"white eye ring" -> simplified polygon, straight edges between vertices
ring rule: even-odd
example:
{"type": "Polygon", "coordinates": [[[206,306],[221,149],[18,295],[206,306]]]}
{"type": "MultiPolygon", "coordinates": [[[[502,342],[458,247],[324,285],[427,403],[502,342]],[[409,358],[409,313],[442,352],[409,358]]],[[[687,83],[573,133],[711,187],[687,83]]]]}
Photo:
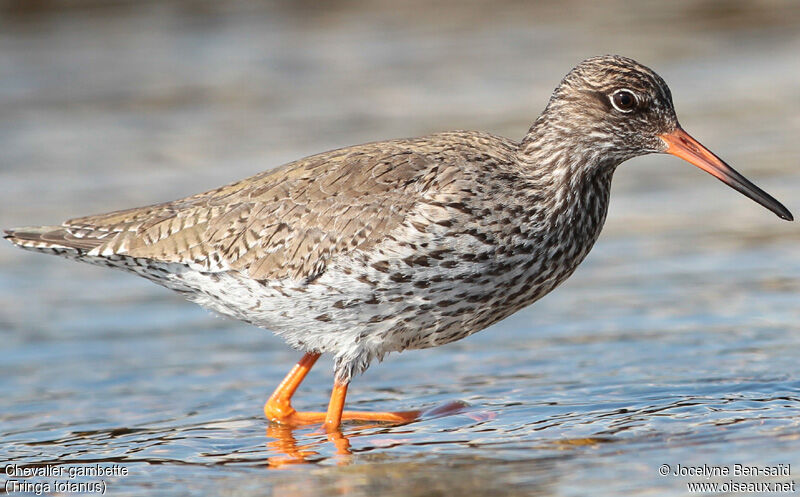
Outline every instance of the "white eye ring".
{"type": "Polygon", "coordinates": [[[627,88],[623,88],[613,92],[609,97],[611,104],[617,111],[625,113],[631,113],[637,106],[639,101],[635,93],[627,88]]]}

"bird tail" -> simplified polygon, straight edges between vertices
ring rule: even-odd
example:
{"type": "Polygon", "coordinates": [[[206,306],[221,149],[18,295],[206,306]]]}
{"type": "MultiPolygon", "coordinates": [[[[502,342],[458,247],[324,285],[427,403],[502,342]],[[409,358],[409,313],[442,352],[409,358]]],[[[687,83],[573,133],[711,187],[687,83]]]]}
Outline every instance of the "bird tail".
{"type": "Polygon", "coordinates": [[[95,238],[87,238],[77,236],[67,228],[63,226],[37,226],[35,227],[23,227],[4,230],[3,237],[18,247],[28,250],[72,257],[80,257],[101,244],[102,240],[95,238]]]}

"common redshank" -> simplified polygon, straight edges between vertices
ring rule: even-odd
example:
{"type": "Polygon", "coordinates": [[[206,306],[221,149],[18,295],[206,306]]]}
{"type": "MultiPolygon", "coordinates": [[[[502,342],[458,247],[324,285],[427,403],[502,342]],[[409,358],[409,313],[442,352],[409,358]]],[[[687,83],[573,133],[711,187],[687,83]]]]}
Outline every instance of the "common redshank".
{"type": "Polygon", "coordinates": [[[583,61],[565,76],[521,142],[481,132],[458,131],[364,144],[313,155],[229,185],[172,202],[69,220],[58,226],[24,227],[5,231],[5,237],[22,248],[58,255],[84,262],[127,270],[178,292],[202,306],[274,332],[305,354],[267,401],[263,411],[271,421],[292,425],[323,422],[328,431],[336,431],[342,420],[409,422],[418,412],[373,413],[342,411],[351,378],[388,353],[438,346],[464,338],[535,302],[571,275],[595,243],[605,219],[612,175],[619,164],[638,155],[667,152],[694,164],[785,219],[793,220],[790,212],[683,131],[675,115],[669,88],[655,72],[631,59],[618,56],[599,56],[583,61]],[[334,384],[327,412],[298,412],[291,406],[291,397],[322,352],[335,356],[334,384]]]}

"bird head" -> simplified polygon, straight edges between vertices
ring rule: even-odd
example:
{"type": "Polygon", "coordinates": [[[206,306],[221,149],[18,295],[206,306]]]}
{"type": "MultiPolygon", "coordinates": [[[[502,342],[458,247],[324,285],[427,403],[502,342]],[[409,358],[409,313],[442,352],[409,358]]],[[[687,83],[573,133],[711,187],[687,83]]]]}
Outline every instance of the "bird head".
{"type": "Polygon", "coordinates": [[[601,160],[591,161],[611,168],[630,158],[651,153],[668,153],[683,159],[709,173],[736,190],[770,210],[783,219],[792,220],[792,215],[781,203],[749,181],[683,130],[676,116],[669,87],[660,76],[650,69],[629,58],[612,55],[587,58],[567,74],[554,92],[543,115],[548,126],[560,140],[567,138],[581,148],[583,156],[597,155],[601,160]]]}

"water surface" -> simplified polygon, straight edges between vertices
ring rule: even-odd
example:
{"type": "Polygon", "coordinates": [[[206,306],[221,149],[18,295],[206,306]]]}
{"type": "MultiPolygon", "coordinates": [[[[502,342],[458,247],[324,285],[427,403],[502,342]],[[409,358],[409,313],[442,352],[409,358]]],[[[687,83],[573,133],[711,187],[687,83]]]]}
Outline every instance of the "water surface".
{"type": "MultiPolygon", "coordinates": [[[[115,495],[205,495],[210,494],[347,495],[687,495],[690,482],[791,482],[800,470],[800,360],[800,231],[686,163],[664,156],[635,159],[618,169],[606,230],[585,263],[568,282],[537,304],[468,339],[437,349],[393,355],[353,382],[347,406],[356,409],[427,409],[422,420],[402,426],[345,425],[340,440],[331,440],[316,427],[292,430],[268,425],[260,411],[266,396],[300,356],[266,331],[214,316],[157,286],[124,274],[0,246],[0,333],[3,341],[0,460],[24,467],[125,467],[128,475],[101,478],[115,495]],[[661,465],[730,467],[737,463],[760,466],[792,464],[791,476],[713,478],[659,475],[661,465]],[[436,412],[453,401],[465,403],[455,414],[436,412]]],[[[161,2],[56,10],[5,9],[0,39],[0,226],[54,223],[68,217],[173,199],[226,183],[317,151],[373,140],[453,129],[479,129],[520,138],[558,81],[580,58],[610,52],[632,56],[656,69],[670,83],[683,127],[796,212],[800,211],[797,137],[800,133],[800,8],[793,2],[714,3],[642,2],[634,9],[625,3],[559,2],[531,5],[511,1],[484,3],[344,3],[323,8],[310,3],[229,3],[225,8],[161,2]]],[[[297,408],[324,409],[332,380],[330,360],[323,357],[296,395],[297,408]]]]}

